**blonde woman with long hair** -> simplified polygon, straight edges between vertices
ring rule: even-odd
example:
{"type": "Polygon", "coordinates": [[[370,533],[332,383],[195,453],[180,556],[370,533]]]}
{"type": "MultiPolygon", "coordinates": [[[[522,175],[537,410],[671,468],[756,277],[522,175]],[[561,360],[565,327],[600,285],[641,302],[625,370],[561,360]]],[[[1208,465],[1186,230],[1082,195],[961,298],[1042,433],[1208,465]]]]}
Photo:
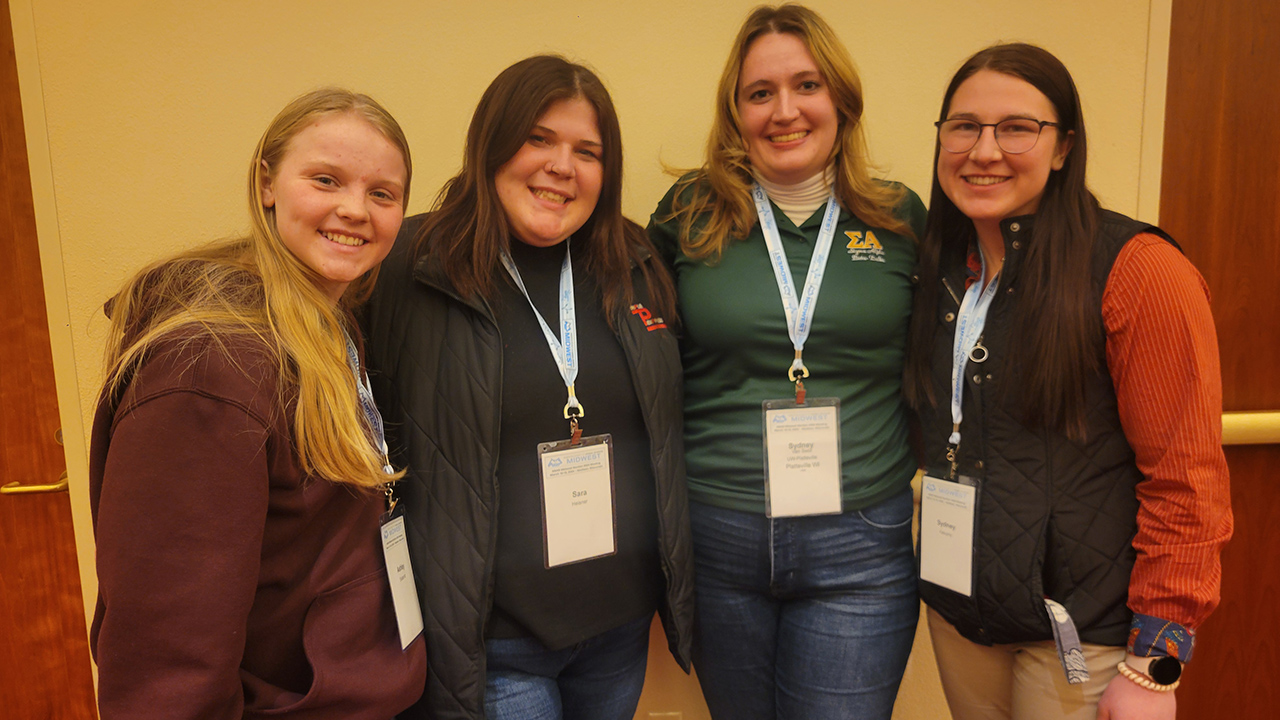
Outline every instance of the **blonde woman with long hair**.
{"type": "Polygon", "coordinates": [[[910,189],[872,177],[860,122],[863,108],[861,85],[848,53],[823,18],[801,5],[784,5],[753,10],[738,34],[721,78],[704,166],[677,182],[653,214],[649,234],[676,274],[683,337],[685,441],[696,569],[697,626],[693,660],[712,715],[718,719],[889,717],[914,635],[918,612],[910,530],[913,505],[909,486],[916,464],[908,444],[907,413],[900,394],[916,237],[922,228],[924,207],[910,189]]]}
{"type": "Polygon", "coordinates": [[[101,718],[236,718],[261,716],[387,720],[417,699],[425,682],[423,640],[413,639],[416,608],[394,609],[378,529],[389,485],[397,476],[387,464],[378,415],[368,392],[350,309],[365,296],[404,219],[411,173],[408,143],[394,118],[368,96],[329,87],[300,96],[279,112],[258,144],[249,168],[250,233],[244,238],[210,245],[156,262],[132,277],[108,305],[111,327],[106,356],[106,377],[93,427],[90,476],[100,590],[90,640],[100,673],[99,700],[101,718]]]}

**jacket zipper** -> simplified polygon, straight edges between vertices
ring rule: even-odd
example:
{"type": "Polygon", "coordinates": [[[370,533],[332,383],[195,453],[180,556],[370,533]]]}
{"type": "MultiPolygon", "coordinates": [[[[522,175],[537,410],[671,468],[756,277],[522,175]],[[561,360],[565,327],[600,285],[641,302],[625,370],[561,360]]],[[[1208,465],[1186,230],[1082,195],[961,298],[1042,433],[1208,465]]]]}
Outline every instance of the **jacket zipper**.
{"type": "MultiPolygon", "coordinates": [[[[485,560],[483,570],[484,584],[480,601],[480,613],[479,632],[483,663],[484,638],[493,605],[493,589],[495,584],[496,546],[498,530],[497,523],[497,512],[500,499],[496,479],[499,460],[496,455],[490,474],[493,485],[493,511],[489,534],[489,543],[493,551],[485,560]]],[[[501,334],[496,322],[496,318],[488,301],[482,298],[478,303],[462,297],[450,288],[437,283],[430,278],[419,279],[415,276],[413,280],[444,294],[478,313],[484,321],[492,325],[499,338],[499,347],[502,347],[501,334]]],[[[501,398],[499,392],[497,411],[494,416],[494,438],[500,438],[501,408],[501,398]]],[[[499,361],[498,387],[500,388],[505,369],[499,361]]]]}
{"type": "Polygon", "coordinates": [[[950,285],[946,278],[942,278],[942,284],[958,307],[962,304],[960,299],[950,285]]]}

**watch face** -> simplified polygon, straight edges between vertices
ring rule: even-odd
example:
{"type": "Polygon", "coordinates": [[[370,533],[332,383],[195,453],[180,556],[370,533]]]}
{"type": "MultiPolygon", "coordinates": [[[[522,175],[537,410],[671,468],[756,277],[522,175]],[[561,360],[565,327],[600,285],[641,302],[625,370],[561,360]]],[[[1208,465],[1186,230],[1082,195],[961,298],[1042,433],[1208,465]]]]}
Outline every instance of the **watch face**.
{"type": "Polygon", "coordinates": [[[1152,680],[1161,685],[1170,685],[1177,681],[1180,677],[1182,670],[1181,663],[1175,658],[1166,656],[1153,659],[1148,666],[1148,673],[1152,680]]]}

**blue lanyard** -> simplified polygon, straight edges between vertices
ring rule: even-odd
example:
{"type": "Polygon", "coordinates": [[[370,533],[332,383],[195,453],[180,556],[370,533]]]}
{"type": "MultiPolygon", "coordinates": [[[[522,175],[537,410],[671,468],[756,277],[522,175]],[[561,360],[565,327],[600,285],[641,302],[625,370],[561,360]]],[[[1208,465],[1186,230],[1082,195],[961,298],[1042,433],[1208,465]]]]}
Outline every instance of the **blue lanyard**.
{"type": "MultiPolygon", "coordinates": [[[[959,430],[963,415],[962,404],[964,385],[963,375],[967,362],[971,360],[976,363],[986,362],[987,350],[978,344],[983,332],[988,311],[995,296],[999,280],[998,274],[983,287],[981,281],[973,283],[966,291],[957,316],[953,352],[951,411],[953,422],[953,429],[948,441],[953,448],[958,447],[960,440],[959,430]]],[[[984,275],[987,262],[983,257],[984,275]]]]}
{"type": "Polygon", "coordinates": [[[578,372],[578,353],[576,333],[576,308],[569,244],[566,240],[565,255],[562,264],[559,283],[559,314],[560,338],[556,337],[531,300],[518,269],[508,253],[504,252],[501,256],[502,263],[528,301],[539,324],[566,386],[568,397],[564,410],[565,418],[585,416],[584,409],[577,399],[574,386],[578,372]]]}
{"type": "Polygon", "coordinates": [[[802,360],[803,347],[810,333],[815,310],[839,213],[839,204],[834,194],[829,198],[818,238],[813,250],[803,291],[798,296],[781,241],[775,218],[767,196],[759,184],[754,183],[752,193],[784,309],[789,335],[796,354],[787,376],[793,381],[810,375],[802,360]]]}
{"type": "Polygon", "coordinates": [[[395,470],[389,465],[388,449],[385,439],[383,420],[374,400],[367,376],[360,371],[358,353],[355,345],[349,334],[344,332],[348,361],[350,367],[355,377],[359,402],[371,429],[374,434],[373,440],[375,448],[382,454],[384,466],[383,470],[388,474],[393,474],[395,470]]]}

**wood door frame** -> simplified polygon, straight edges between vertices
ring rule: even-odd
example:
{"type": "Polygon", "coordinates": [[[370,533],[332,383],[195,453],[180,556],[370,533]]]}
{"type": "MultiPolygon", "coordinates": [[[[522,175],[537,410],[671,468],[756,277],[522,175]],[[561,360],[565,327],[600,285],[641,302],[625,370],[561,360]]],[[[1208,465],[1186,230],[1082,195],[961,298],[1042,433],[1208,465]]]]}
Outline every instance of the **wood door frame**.
{"type": "Polygon", "coordinates": [[[1170,114],[1179,121],[1167,130],[1164,228],[1181,240],[1187,255],[1201,270],[1211,292],[1222,358],[1223,404],[1232,411],[1224,425],[1224,439],[1256,443],[1251,447],[1227,447],[1236,533],[1222,553],[1222,603],[1200,628],[1203,640],[1187,670],[1177,702],[1186,717],[1262,717],[1275,710],[1275,673],[1280,667],[1280,651],[1270,639],[1280,626],[1270,600],[1280,585],[1280,574],[1273,563],[1280,541],[1274,518],[1280,502],[1270,483],[1280,456],[1274,419],[1280,415],[1280,377],[1266,358],[1273,357],[1280,339],[1271,309],[1280,297],[1273,279],[1278,254],[1275,242],[1280,220],[1275,201],[1280,184],[1274,161],[1277,134],[1273,118],[1279,94],[1274,83],[1280,70],[1273,34],[1280,25],[1280,7],[1249,0],[1214,3],[1207,0],[1178,0],[1173,18],[1170,59],[1170,114]],[[1262,129],[1258,136],[1240,140],[1254,126],[1262,129]]]}
{"type": "Polygon", "coordinates": [[[33,9],[30,0],[8,0],[12,26],[36,226],[60,418],[68,478],[70,499],[85,612],[86,634],[96,603],[97,585],[94,542],[88,490],[88,453],[81,401],[80,383],[76,369],[61,239],[57,216],[52,165],[48,139],[33,9]]]}

